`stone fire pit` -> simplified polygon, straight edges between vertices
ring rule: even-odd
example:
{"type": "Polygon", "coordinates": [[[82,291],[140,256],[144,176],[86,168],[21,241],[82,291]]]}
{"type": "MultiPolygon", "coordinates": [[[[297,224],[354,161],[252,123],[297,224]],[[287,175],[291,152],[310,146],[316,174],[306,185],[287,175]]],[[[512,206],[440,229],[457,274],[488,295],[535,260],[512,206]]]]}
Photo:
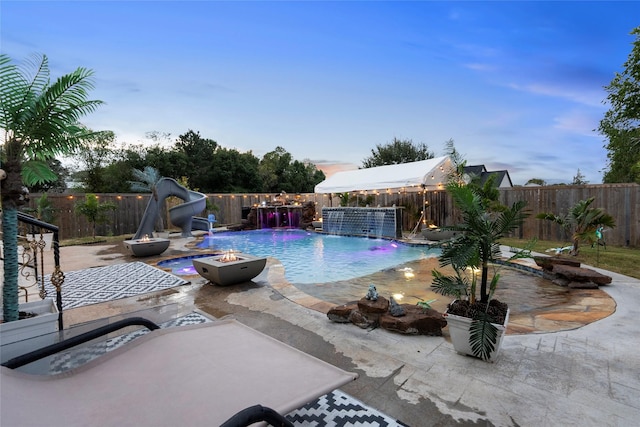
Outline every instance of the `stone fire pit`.
{"type": "Polygon", "coordinates": [[[256,257],[248,254],[240,253],[224,253],[226,254],[193,259],[192,262],[198,273],[203,277],[213,283],[218,285],[225,286],[249,281],[261,273],[266,264],[266,257],[256,257]]]}
{"type": "Polygon", "coordinates": [[[169,246],[171,240],[164,238],[146,238],[131,240],[126,240],[123,242],[127,250],[135,257],[145,257],[158,255],[165,251],[169,246]]]}

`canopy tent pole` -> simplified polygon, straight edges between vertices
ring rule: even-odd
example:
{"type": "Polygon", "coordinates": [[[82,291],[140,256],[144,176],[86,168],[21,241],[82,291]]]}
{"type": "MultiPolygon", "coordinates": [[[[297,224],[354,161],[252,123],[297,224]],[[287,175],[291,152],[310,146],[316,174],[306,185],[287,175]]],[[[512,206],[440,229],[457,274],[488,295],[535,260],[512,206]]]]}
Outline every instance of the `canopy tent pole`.
{"type": "Polygon", "coordinates": [[[426,220],[425,216],[426,194],[426,186],[425,184],[421,184],[423,200],[420,219],[419,219],[411,233],[407,236],[411,239],[412,239],[416,236],[419,225],[425,220],[426,220]]]}

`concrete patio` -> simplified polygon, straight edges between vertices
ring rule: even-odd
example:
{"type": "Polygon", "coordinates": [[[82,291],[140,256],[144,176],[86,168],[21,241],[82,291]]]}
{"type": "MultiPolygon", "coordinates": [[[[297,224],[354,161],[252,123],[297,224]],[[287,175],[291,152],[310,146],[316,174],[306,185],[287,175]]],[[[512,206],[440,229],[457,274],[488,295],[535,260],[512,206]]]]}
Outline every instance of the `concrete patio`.
{"type": "MultiPolygon", "coordinates": [[[[331,323],[325,314],[329,304],[300,291],[286,282],[282,265],[269,258],[266,269],[251,282],[229,287],[210,286],[200,276],[189,276],[190,284],[152,293],[67,310],[64,314],[66,326],[124,313],[157,310],[171,304],[181,316],[198,309],[218,319],[230,317],[303,351],[344,369],[359,373],[360,379],[341,388],[345,392],[409,426],[487,425],[506,426],[545,426],[568,425],[595,426],[635,426],[640,413],[640,356],[637,351],[637,338],[640,334],[640,281],[596,268],[614,279],[604,290],[615,300],[615,312],[606,318],[574,329],[557,332],[534,331],[526,334],[511,334],[505,338],[499,359],[493,365],[455,353],[444,328],[445,337],[403,336],[379,329],[365,330],[350,325],[331,323]]],[[[62,247],[62,270],[69,271],[133,261],[120,245],[62,247]]],[[[187,245],[194,238],[172,238],[171,246],[163,256],[179,256],[192,251],[187,245]]]]}

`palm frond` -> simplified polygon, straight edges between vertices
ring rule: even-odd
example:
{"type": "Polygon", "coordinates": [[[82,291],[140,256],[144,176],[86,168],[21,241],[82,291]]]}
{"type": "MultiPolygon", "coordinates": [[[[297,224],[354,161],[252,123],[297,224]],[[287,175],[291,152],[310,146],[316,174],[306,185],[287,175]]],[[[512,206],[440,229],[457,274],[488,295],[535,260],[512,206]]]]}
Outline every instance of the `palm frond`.
{"type": "Polygon", "coordinates": [[[489,360],[493,351],[494,351],[498,336],[498,330],[496,326],[490,322],[488,315],[480,311],[472,321],[470,328],[470,340],[469,342],[474,355],[484,360],[489,360]]]}
{"type": "Polygon", "coordinates": [[[445,267],[451,264],[455,268],[462,266],[467,266],[478,267],[480,263],[480,256],[477,249],[477,246],[469,236],[463,234],[463,236],[451,242],[449,245],[442,248],[442,253],[439,259],[440,267],[445,267]]]}
{"type": "Polygon", "coordinates": [[[76,71],[60,77],[37,98],[34,108],[30,110],[31,114],[27,119],[23,130],[30,138],[29,143],[34,145],[34,151],[53,143],[56,151],[63,150],[69,137],[69,126],[77,125],[81,117],[94,111],[101,105],[102,101],[86,99],[89,90],[93,88],[92,78],[93,72],[79,67],[76,71]]]}
{"type": "Polygon", "coordinates": [[[461,299],[468,296],[467,290],[470,288],[470,284],[469,279],[459,274],[456,276],[446,276],[434,269],[432,272],[433,279],[431,287],[433,288],[434,292],[447,296],[452,296],[457,299],[461,299]]]}
{"type": "Polygon", "coordinates": [[[22,165],[22,171],[21,171],[23,183],[28,187],[48,182],[54,181],[57,179],[57,175],[50,169],[46,162],[38,160],[27,160],[22,165]]]}

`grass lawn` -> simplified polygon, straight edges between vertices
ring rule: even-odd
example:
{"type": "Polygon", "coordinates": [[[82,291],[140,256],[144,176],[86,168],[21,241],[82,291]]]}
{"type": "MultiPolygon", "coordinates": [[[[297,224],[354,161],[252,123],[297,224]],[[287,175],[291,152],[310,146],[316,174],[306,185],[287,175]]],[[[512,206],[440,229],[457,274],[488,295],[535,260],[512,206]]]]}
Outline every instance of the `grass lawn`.
{"type": "Polygon", "coordinates": [[[118,243],[131,238],[133,235],[122,235],[118,236],[96,236],[95,239],[92,236],[79,238],[65,239],[60,241],[60,247],[70,246],[83,245],[91,244],[118,243]]]}
{"type": "MultiPolygon", "coordinates": [[[[581,243],[579,249],[579,255],[575,257],[565,254],[561,255],[564,257],[577,260],[584,264],[604,269],[635,278],[640,279],[640,249],[608,246],[605,248],[601,246],[592,248],[588,243],[581,243]]],[[[552,252],[546,252],[547,249],[561,247],[570,246],[572,243],[553,241],[538,241],[532,249],[535,252],[552,255],[552,252]]],[[[501,240],[501,244],[509,246],[523,248],[528,242],[527,240],[511,238],[506,238],[501,240]]]]}

